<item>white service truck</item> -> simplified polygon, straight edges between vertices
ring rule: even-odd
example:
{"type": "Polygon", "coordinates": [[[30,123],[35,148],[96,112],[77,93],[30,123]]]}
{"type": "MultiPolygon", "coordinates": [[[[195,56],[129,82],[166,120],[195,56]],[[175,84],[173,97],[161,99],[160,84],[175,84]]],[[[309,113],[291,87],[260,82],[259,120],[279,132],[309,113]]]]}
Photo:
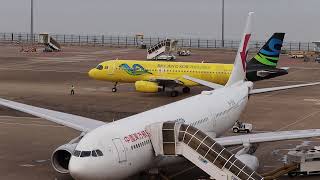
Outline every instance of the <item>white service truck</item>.
{"type": "Polygon", "coordinates": [[[234,125],[232,129],[233,132],[236,133],[242,132],[249,133],[252,131],[252,124],[240,122],[241,121],[237,121],[234,125]]]}
{"type": "Polygon", "coordinates": [[[298,164],[298,168],[295,170],[288,173],[289,176],[294,177],[292,176],[305,175],[316,174],[320,174],[320,146],[316,146],[313,148],[304,150],[298,149],[289,151],[288,154],[288,161],[291,163],[296,163],[298,164]]]}

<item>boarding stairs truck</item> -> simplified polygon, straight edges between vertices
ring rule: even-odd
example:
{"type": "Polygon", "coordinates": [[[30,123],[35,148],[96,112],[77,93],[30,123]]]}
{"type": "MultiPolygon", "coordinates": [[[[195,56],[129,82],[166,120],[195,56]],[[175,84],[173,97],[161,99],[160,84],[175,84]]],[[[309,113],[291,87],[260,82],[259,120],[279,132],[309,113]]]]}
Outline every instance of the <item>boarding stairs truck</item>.
{"type": "Polygon", "coordinates": [[[45,50],[44,51],[46,52],[61,51],[61,47],[59,43],[51,36],[47,33],[43,33],[39,34],[39,42],[45,46],[45,50]]]}
{"type": "Polygon", "coordinates": [[[156,156],[181,156],[188,160],[208,174],[211,179],[220,180],[263,180],[263,177],[246,164],[245,164],[240,160],[238,155],[232,153],[206,134],[193,126],[176,122],[166,122],[162,123],[157,123],[147,126],[146,129],[151,135],[151,140],[156,156]]]}
{"type": "Polygon", "coordinates": [[[150,60],[172,60],[176,59],[172,52],[174,52],[176,49],[176,45],[178,41],[176,40],[169,39],[165,39],[152,46],[147,49],[147,59],[150,60]]]}

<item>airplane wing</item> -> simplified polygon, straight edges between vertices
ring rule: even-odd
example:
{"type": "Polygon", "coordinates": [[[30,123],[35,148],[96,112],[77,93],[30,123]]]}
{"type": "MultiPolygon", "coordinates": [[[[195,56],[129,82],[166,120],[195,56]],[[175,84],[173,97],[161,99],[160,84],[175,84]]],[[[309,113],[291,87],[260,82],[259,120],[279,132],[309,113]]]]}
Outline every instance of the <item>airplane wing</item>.
{"type": "Polygon", "coordinates": [[[88,132],[98,127],[107,124],[104,122],[100,121],[83,117],[76,115],[65,113],[37,107],[24,104],[4,99],[0,98],[0,105],[14,109],[20,111],[33,115],[37,117],[43,118],[56,123],[59,124],[72,128],[76,130],[84,132],[88,132]]]}
{"type": "Polygon", "coordinates": [[[185,84],[184,83],[178,79],[165,77],[155,77],[148,80],[151,82],[155,82],[159,84],[160,85],[165,85],[167,87],[181,85],[185,84]]]}
{"type": "Polygon", "coordinates": [[[182,77],[186,79],[202,85],[215,89],[216,89],[224,87],[223,85],[218,84],[210,82],[195,78],[185,75],[182,77]]]}
{"type": "Polygon", "coordinates": [[[298,139],[315,137],[319,137],[320,135],[320,129],[311,129],[307,130],[300,130],[286,131],[270,132],[264,133],[250,134],[246,135],[232,136],[217,138],[213,139],[215,140],[220,144],[224,146],[239,145],[241,145],[247,143],[257,143],[268,142],[286,140],[298,139]]]}

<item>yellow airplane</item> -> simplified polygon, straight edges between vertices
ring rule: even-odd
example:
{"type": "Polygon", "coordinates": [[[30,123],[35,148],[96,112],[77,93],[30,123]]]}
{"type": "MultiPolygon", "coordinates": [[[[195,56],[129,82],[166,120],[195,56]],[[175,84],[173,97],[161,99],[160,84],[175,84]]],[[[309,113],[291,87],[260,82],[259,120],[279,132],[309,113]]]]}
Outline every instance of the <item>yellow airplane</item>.
{"type": "MultiPolygon", "coordinates": [[[[111,60],[102,62],[88,72],[90,77],[97,80],[116,82],[111,92],[117,92],[117,82],[130,83],[135,83],[135,89],[140,92],[144,92],[153,93],[163,91],[166,89],[170,89],[170,94],[173,98],[178,95],[177,87],[183,87],[182,92],[186,93],[190,92],[190,87],[202,84],[194,80],[194,78],[223,85],[227,82],[233,68],[233,64],[205,63],[179,62],[157,61],[124,60],[111,60]]],[[[253,58],[247,63],[247,79],[251,81],[261,80],[283,75],[288,73],[287,68],[280,69],[276,68],[280,53],[284,36],[284,33],[275,33],[253,58]]]]}

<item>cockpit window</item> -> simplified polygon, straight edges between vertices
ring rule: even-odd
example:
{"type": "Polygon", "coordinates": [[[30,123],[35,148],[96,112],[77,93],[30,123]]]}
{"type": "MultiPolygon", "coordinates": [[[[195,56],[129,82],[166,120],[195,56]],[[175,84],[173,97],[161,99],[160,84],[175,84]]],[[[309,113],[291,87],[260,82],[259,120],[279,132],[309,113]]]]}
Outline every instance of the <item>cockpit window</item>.
{"type": "Polygon", "coordinates": [[[82,151],[80,157],[87,157],[91,156],[91,151],[82,151]]]}
{"type": "Polygon", "coordinates": [[[91,156],[94,157],[103,156],[103,154],[101,150],[84,151],[81,151],[75,150],[73,154],[74,156],[79,157],[87,157],[91,156]]]}
{"type": "Polygon", "coordinates": [[[98,65],[96,68],[96,69],[101,70],[103,69],[103,66],[102,65],[98,65]]]}
{"type": "Polygon", "coordinates": [[[100,150],[96,150],[97,155],[99,156],[103,156],[103,154],[100,150]]]}
{"type": "Polygon", "coordinates": [[[77,157],[79,157],[81,152],[82,151],[75,150],[73,155],[77,157]]]}

